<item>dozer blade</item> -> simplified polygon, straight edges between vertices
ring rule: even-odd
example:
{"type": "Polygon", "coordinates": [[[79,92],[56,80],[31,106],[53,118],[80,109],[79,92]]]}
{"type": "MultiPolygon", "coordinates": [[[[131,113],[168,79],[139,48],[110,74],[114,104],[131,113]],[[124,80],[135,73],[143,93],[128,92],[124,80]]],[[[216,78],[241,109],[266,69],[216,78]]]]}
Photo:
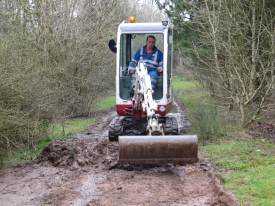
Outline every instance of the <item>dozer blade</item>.
{"type": "Polygon", "coordinates": [[[198,150],[197,135],[168,135],[166,136],[119,136],[119,163],[140,164],[151,164],[174,163],[180,164],[198,162],[198,150]]]}

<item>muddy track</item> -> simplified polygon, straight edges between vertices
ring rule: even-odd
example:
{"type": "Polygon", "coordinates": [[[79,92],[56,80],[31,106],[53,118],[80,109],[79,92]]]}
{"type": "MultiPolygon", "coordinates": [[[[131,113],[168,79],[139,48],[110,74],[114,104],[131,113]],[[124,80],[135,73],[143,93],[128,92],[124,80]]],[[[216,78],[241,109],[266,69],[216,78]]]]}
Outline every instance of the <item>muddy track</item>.
{"type": "MultiPolygon", "coordinates": [[[[118,205],[145,205],[152,206],[163,205],[180,206],[178,205],[199,206],[216,206],[220,205],[229,206],[239,205],[231,193],[225,192],[218,178],[214,176],[210,165],[202,161],[198,163],[184,166],[170,165],[164,165],[160,167],[133,167],[129,165],[121,166],[117,164],[118,143],[110,143],[107,139],[107,126],[111,120],[116,114],[112,111],[101,116],[98,124],[90,128],[84,133],[76,135],[72,140],[64,142],[54,142],[47,147],[36,161],[26,165],[5,169],[0,172],[0,205],[74,205],[78,206],[95,205],[103,206],[118,205]]],[[[182,131],[186,130],[187,121],[184,114],[182,105],[177,105],[177,109],[181,115],[176,116],[182,121],[181,128],[182,131]]]]}

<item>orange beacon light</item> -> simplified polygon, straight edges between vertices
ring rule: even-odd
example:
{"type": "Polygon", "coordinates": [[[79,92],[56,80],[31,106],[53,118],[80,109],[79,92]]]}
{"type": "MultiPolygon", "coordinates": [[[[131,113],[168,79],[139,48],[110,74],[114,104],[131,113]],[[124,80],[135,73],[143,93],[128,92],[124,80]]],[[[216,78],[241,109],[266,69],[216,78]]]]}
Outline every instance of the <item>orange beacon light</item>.
{"type": "Polygon", "coordinates": [[[136,23],[136,17],[134,16],[130,16],[128,20],[128,23],[136,23]]]}

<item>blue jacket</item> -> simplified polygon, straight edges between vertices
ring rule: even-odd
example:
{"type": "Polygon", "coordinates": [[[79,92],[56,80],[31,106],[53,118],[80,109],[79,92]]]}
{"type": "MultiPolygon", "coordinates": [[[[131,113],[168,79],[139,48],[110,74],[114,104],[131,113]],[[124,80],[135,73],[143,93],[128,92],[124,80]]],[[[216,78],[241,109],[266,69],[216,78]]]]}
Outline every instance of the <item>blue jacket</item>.
{"type": "Polygon", "coordinates": [[[163,53],[158,49],[156,47],[154,48],[152,53],[147,53],[145,47],[145,46],[141,48],[137,50],[137,51],[133,57],[129,65],[129,70],[135,70],[137,65],[140,60],[143,60],[148,70],[149,75],[153,78],[155,78],[159,76],[157,69],[159,67],[163,67],[163,53]]]}

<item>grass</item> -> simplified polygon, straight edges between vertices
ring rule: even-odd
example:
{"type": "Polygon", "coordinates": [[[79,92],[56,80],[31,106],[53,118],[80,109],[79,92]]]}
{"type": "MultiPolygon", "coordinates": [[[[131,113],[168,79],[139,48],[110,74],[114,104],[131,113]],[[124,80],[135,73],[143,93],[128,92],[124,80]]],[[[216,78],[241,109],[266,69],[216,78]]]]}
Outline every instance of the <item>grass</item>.
{"type": "Polygon", "coordinates": [[[238,126],[236,114],[230,113],[215,106],[214,102],[203,88],[193,80],[188,80],[176,78],[173,83],[174,92],[183,102],[188,111],[188,116],[192,124],[193,128],[191,132],[198,132],[200,139],[206,139],[207,141],[200,141],[200,145],[199,149],[201,158],[210,160],[216,167],[218,172],[224,179],[225,188],[233,192],[239,200],[241,205],[264,206],[268,206],[275,205],[275,145],[266,139],[254,139],[245,134],[238,126]]]}
{"type": "Polygon", "coordinates": [[[104,98],[98,100],[96,104],[96,110],[99,111],[107,111],[112,108],[115,104],[115,100],[116,102],[115,96],[112,96],[104,98]]]}
{"type": "Polygon", "coordinates": [[[235,139],[228,141],[221,142],[221,144],[211,144],[201,147],[203,157],[211,160],[216,164],[217,168],[221,169],[221,173],[225,181],[225,188],[233,192],[239,199],[242,205],[269,206],[275,205],[275,145],[267,141],[246,138],[241,140],[235,139]]]}
{"type": "Polygon", "coordinates": [[[184,103],[184,104],[188,109],[188,111],[193,112],[196,110],[198,104],[202,104],[209,105],[210,103],[210,99],[208,94],[196,81],[190,80],[186,80],[176,77],[178,78],[173,79],[173,89],[177,97],[181,99],[184,103]]]}
{"type": "Polygon", "coordinates": [[[192,128],[190,133],[197,133],[201,142],[206,142],[226,135],[231,128],[234,123],[234,119],[229,119],[229,115],[227,115],[225,111],[220,112],[222,108],[217,107],[213,100],[203,87],[199,85],[195,80],[189,80],[178,78],[173,79],[173,89],[176,95],[184,104],[187,109],[188,117],[192,123],[192,128]]]}
{"type": "MultiPolygon", "coordinates": [[[[63,123],[59,122],[55,122],[50,124],[47,135],[36,143],[34,147],[30,148],[26,148],[21,150],[13,151],[6,157],[2,161],[3,167],[10,166],[36,159],[39,154],[47,147],[49,143],[57,140],[64,141],[68,139],[72,136],[88,128],[96,123],[96,118],[77,118],[75,119],[69,119],[64,121],[63,123]]],[[[96,104],[96,111],[108,111],[114,106],[115,102],[115,96],[112,96],[99,99],[96,104]]]]}

